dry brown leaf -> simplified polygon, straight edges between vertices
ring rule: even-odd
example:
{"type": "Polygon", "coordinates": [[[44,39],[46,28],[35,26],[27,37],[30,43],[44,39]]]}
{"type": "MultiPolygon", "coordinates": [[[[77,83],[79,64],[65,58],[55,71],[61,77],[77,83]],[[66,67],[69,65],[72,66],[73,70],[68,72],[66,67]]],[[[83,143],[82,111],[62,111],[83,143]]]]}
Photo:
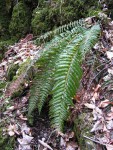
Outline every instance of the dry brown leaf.
{"type": "Polygon", "coordinates": [[[113,69],[109,68],[108,69],[108,73],[112,75],[113,75],[113,69]]]}
{"type": "Polygon", "coordinates": [[[17,130],[17,125],[12,124],[14,125],[9,124],[11,125],[9,125],[7,130],[9,135],[12,136],[16,135],[15,134],[15,133],[19,134],[17,130]]]}
{"type": "Polygon", "coordinates": [[[113,120],[109,120],[111,121],[107,122],[107,127],[109,130],[113,129],[113,120]]]}
{"type": "Polygon", "coordinates": [[[68,142],[66,149],[67,150],[74,150],[78,148],[78,146],[75,142],[71,141],[72,142],[68,142]]]}
{"type": "Polygon", "coordinates": [[[111,107],[111,112],[113,112],[113,107],[111,107]]]}
{"type": "Polygon", "coordinates": [[[99,105],[100,108],[104,108],[110,104],[110,102],[107,98],[106,100],[102,101],[101,102],[99,105]]]}
{"type": "Polygon", "coordinates": [[[86,103],[84,104],[87,108],[92,109],[96,108],[95,107],[95,105],[93,104],[86,103]]]}
{"type": "Polygon", "coordinates": [[[106,53],[109,60],[110,58],[110,61],[113,57],[113,52],[107,51],[106,53]]]}
{"type": "Polygon", "coordinates": [[[112,120],[113,118],[113,112],[109,112],[111,113],[108,113],[106,117],[105,116],[106,120],[112,120]]]}
{"type": "Polygon", "coordinates": [[[107,150],[113,150],[113,145],[106,144],[106,146],[107,150]]]}
{"type": "Polygon", "coordinates": [[[21,114],[19,117],[21,119],[25,121],[29,120],[21,114]]]}

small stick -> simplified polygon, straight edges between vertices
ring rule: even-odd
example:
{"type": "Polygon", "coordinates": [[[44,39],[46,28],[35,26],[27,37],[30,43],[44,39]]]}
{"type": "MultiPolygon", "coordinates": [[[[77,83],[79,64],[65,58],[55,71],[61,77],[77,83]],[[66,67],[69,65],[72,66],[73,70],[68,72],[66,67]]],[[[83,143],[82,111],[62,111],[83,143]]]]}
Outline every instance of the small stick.
{"type": "Polygon", "coordinates": [[[106,146],[107,144],[102,143],[92,138],[86,137],[88,136],[83,136],[83,137],[92,141],[101,145],[102,145],[106,146]]]}
{"type": "Polygon", "coordinates": [[[40,144],[49,149],[49,150],[53,150],[48,144],[43,141],[39,140],[38,140],[40,144]]]}
{"type": "Polygon", "coordinates": [[[49,140],[54,132],[56,132],[56,129],[52,131],[48,138],[46,142],[48,143],[49,140]]]}

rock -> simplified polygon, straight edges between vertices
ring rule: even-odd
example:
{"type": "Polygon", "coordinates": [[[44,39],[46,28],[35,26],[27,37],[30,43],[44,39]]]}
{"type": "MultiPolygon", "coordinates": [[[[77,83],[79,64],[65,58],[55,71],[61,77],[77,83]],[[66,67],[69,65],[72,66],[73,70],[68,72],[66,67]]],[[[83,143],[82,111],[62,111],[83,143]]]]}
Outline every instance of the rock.
{"type": "Polygon", "coordinates": [[[82,113],[77,116],[79,117],[76,117],[74,124],[74,128],[75,134],[77,138],[78,144],[79,142],[80,150],[95,150],[96,148],[96,144],[88,139],[85,138],[85,136],[89,137],[93,136],[93,132],[92,134],[90,131],[92,127],[92,123],[93,119],[91,115],[91,113],[82,113]]]}

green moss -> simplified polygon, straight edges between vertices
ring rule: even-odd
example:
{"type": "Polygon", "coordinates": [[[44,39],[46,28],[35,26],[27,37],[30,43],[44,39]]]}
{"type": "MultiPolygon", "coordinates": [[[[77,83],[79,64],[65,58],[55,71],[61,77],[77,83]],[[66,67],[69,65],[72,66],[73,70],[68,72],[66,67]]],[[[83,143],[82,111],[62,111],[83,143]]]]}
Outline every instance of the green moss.
{"type": "Polygon", "coordinates": [[[7,10],[6,5],[6,1],[4,0],[0,0],[0,38],[5,38],[3,37],[8,38],[9,36],[8,28],[10,20],[10,16],[7,10]]]}
{"type": "Polygon", "coordinates": [[[24,85],[21,84],[18,89],[14,91],[14,92],[11,96],[11,98],[15,98],[21,96],[23,92],[24,88],[24,85]]]}
{"type": "Polygon", "coordinates": [[[0,81],[0,89],[2,89],[6,86],[6,82],[0,81]]]}
{"type": "Polygon", "coordinates": [[[30,11],[26,5],[24,3],[20,2],[18,2],[14,7],[13,9],[12,16],[9,27],[9,30],[12,37],[12,38],[16,39],[14,38],[18,39],[22,37],[29,32],[30,23],[30,19],[31,17],[29,11],[30,11]]]}
{"type": "Polygon", "coordinates": [[[2,81],[0,81],[0,96],[4,95],[3,94],[3,89],[5,88],[6,84],[6,82],[2,81]]]}
{"type": "Polygon", "coordinates": [[[47,8],[40,8],[42,9],[36,8],[33,13],[33,16],[31,24],[32,26],[33,33],[37,35],[38,33],[38,35],[43,33],[47,31],[48,29],[49,31],[49,25],[48,27],[49,21],[48,17],[49,15],[49,9],[47,8]]]}
{"type": "MultiPolygon", "coordinates": [[[[17,79],[18,79],[18,78],[21,74],[25,73],[26,68],[28,67],[31,61],[29,57],[26,61],[21,64],[18,68],[17,74],[13,77],[13,81],[17,79]]],[[[29,78],[32,78],[32,75],[29,74],[29,78]]]]}
{"type": "Polygon", "coordinates": [[[4,39],[0,40],[0,61],[1,61],[3,57],[5,52],[8,50],[8,46],[14,44],[14,41],[10,40],[2,40],[4,39]]]}
{"type": "Polygon", "coordinates": [[[83,150],[90,150],[88,149],[92,150],[95,146],[93,142],[91,142],[83,137],[85,136],[83,135],[90,137],[92,136],[92,133],[90,133],[92,120],[92,117],[90,113],[81,113],[75,120],[74,125],[74,129],[77,140],[80,146],[80,149],[83,150]]]}
{"type": "Polygon", "coordinates": [[[16,71],[18,70],[19,66],[18,64],[11,64],[13,65],[9,66],[7,73],[7,77],[6,77],[8,81],[12,81],[14,76],[16,75],[16,71]]]}
{"type": "Polygon", "coordinates": [[[13,150],[14,149],[15,141],[14,137],[10,137],[7,135],[3,135],[3,127],[0,127],[0,149],[5,150],[13,150]]]}
{"type": "Polygon", "coordinates": [[[43,0],[42,4],[44,4],[40,7],[38,7],[33,11],[32,24],[31,22],[33,32],[35,35],[39,35],[63,24],[66,24],[72,21],[77,20],[81,18],[85,18],[89,13],[89,9],[94,10],[100,9],[99,5],[98,4],[98,0],[95,1],[95,2],[92,0],[73,0],[69,0],[71,1],[66,0],[62,2],[57,1],[53,0],[51,4],[47,5],[46,3],[46,6],[43,0]]]}

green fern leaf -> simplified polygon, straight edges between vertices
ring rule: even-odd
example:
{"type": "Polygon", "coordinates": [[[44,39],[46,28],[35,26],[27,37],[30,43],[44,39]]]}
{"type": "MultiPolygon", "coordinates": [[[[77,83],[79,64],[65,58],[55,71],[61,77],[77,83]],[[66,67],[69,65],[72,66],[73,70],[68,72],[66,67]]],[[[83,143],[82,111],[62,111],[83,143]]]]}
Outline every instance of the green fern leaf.
{"type": "MultiPolygon", "coordinates": [[[[37,79],[36,77],[34,82],[37,84],[33,84],[33,90],[30,92],[34,94],[31,94],[29,102],[28,116],[30,116],[34,110],[35,109],[36,109],[38,105],[39,114],[40,113],[44,104],[45,103],[48,96],[53,86],[53,79],[52,77],[54,73],[55,68],[55,64],[58,58],[64,47],[66,47],[67,43],[68,45],[70,41],[73,37],[73,34],[77,32],[79,32],[75,30],[77,29],[73,29],[73,33],[72,31],[65,32],[67,33],[60,34],[60,35],[55,37],[50,43],[47,43],[41,54],[40,58],[38,59],[36,63],[39,68],[40,68],[44,68],[40,71],[40,69],[39,69],[39,73],[37,73],[37,79]],[[40,73],[41,72],[41,76],[40,73]],[[42,84],[39,84],[40,83],[42,84]]],[[[79,31],[82,32],[85,30],[85,29],[81,30],[79,31]]],[[[79,36],[75,34],[74,36],[79,36]]]]}
{"type": "MultiPolygon", "coordinates": [[[[40,58],[39,56],[36,62],[35,60],[34,63],[38,68],[38,69],[35,80],[34,81],[35,83],[32,88],[31,92],[31,96],[29,102],[29,106],[28,115],[30,116],[36,107],[37,109],[38,107],[39,113],[40,113],[44,104],[46,101],[48,96],[51,92],[52,91],[53,98],[51,99],[49,103],[50,107],[50,117],[52,121],[51,122],[52,126],[61,131],[63,130],[63,126],[68,117],[70,112],[69,109],[70,106],[73,106],[73,102],[72,99],[76,92],[79,86],[82,75],[81,63],[84,58],[86,53],[93,47],[98,38],[98,34],[100,33],[100,29],[99,25],[94,25],[91,29],[87,29],[78,24],[76,28],[74,23],[71,23],[68,25],[63,26],[56,31],[54,32],[63,32],[60,35],[55,36],[55,38],[49,42],[44,45],[46,46],[42,50],[40,54],[40,58]],[[68,31],[67,29],[70,29],[71,27],[71,31],[68,31]],[[67,32],[64,32],[65,28],[67,32]]],[[[45,37],[49,36],[49,32],[45,37]]]]}
{"type": "Polygon", "coordinates": [[[53,88],[53,97],[51,101],[50,102],[50,118],[52,119],[51,123],[53,126],[54,127],[61,131],[62,131],[64,123],[66,120],[69,114],[69,106],[72,106],[73,104],[73,103],[72,99],[79,86],[81,77],[82,77],[82,70],[80,66],[81,63],[83,58],[85,55],[85,53],[93,47],[97,39],[98,35],[100,31],[100,27],[97,25],[96,25],[84,33],[82,39],[81,37],[78,41],[75,39],[73,39],[72,43],[69,44],[60,56],[59,61],[57,64],[57,66],[55,74],[55,84],[53,88]]]}

